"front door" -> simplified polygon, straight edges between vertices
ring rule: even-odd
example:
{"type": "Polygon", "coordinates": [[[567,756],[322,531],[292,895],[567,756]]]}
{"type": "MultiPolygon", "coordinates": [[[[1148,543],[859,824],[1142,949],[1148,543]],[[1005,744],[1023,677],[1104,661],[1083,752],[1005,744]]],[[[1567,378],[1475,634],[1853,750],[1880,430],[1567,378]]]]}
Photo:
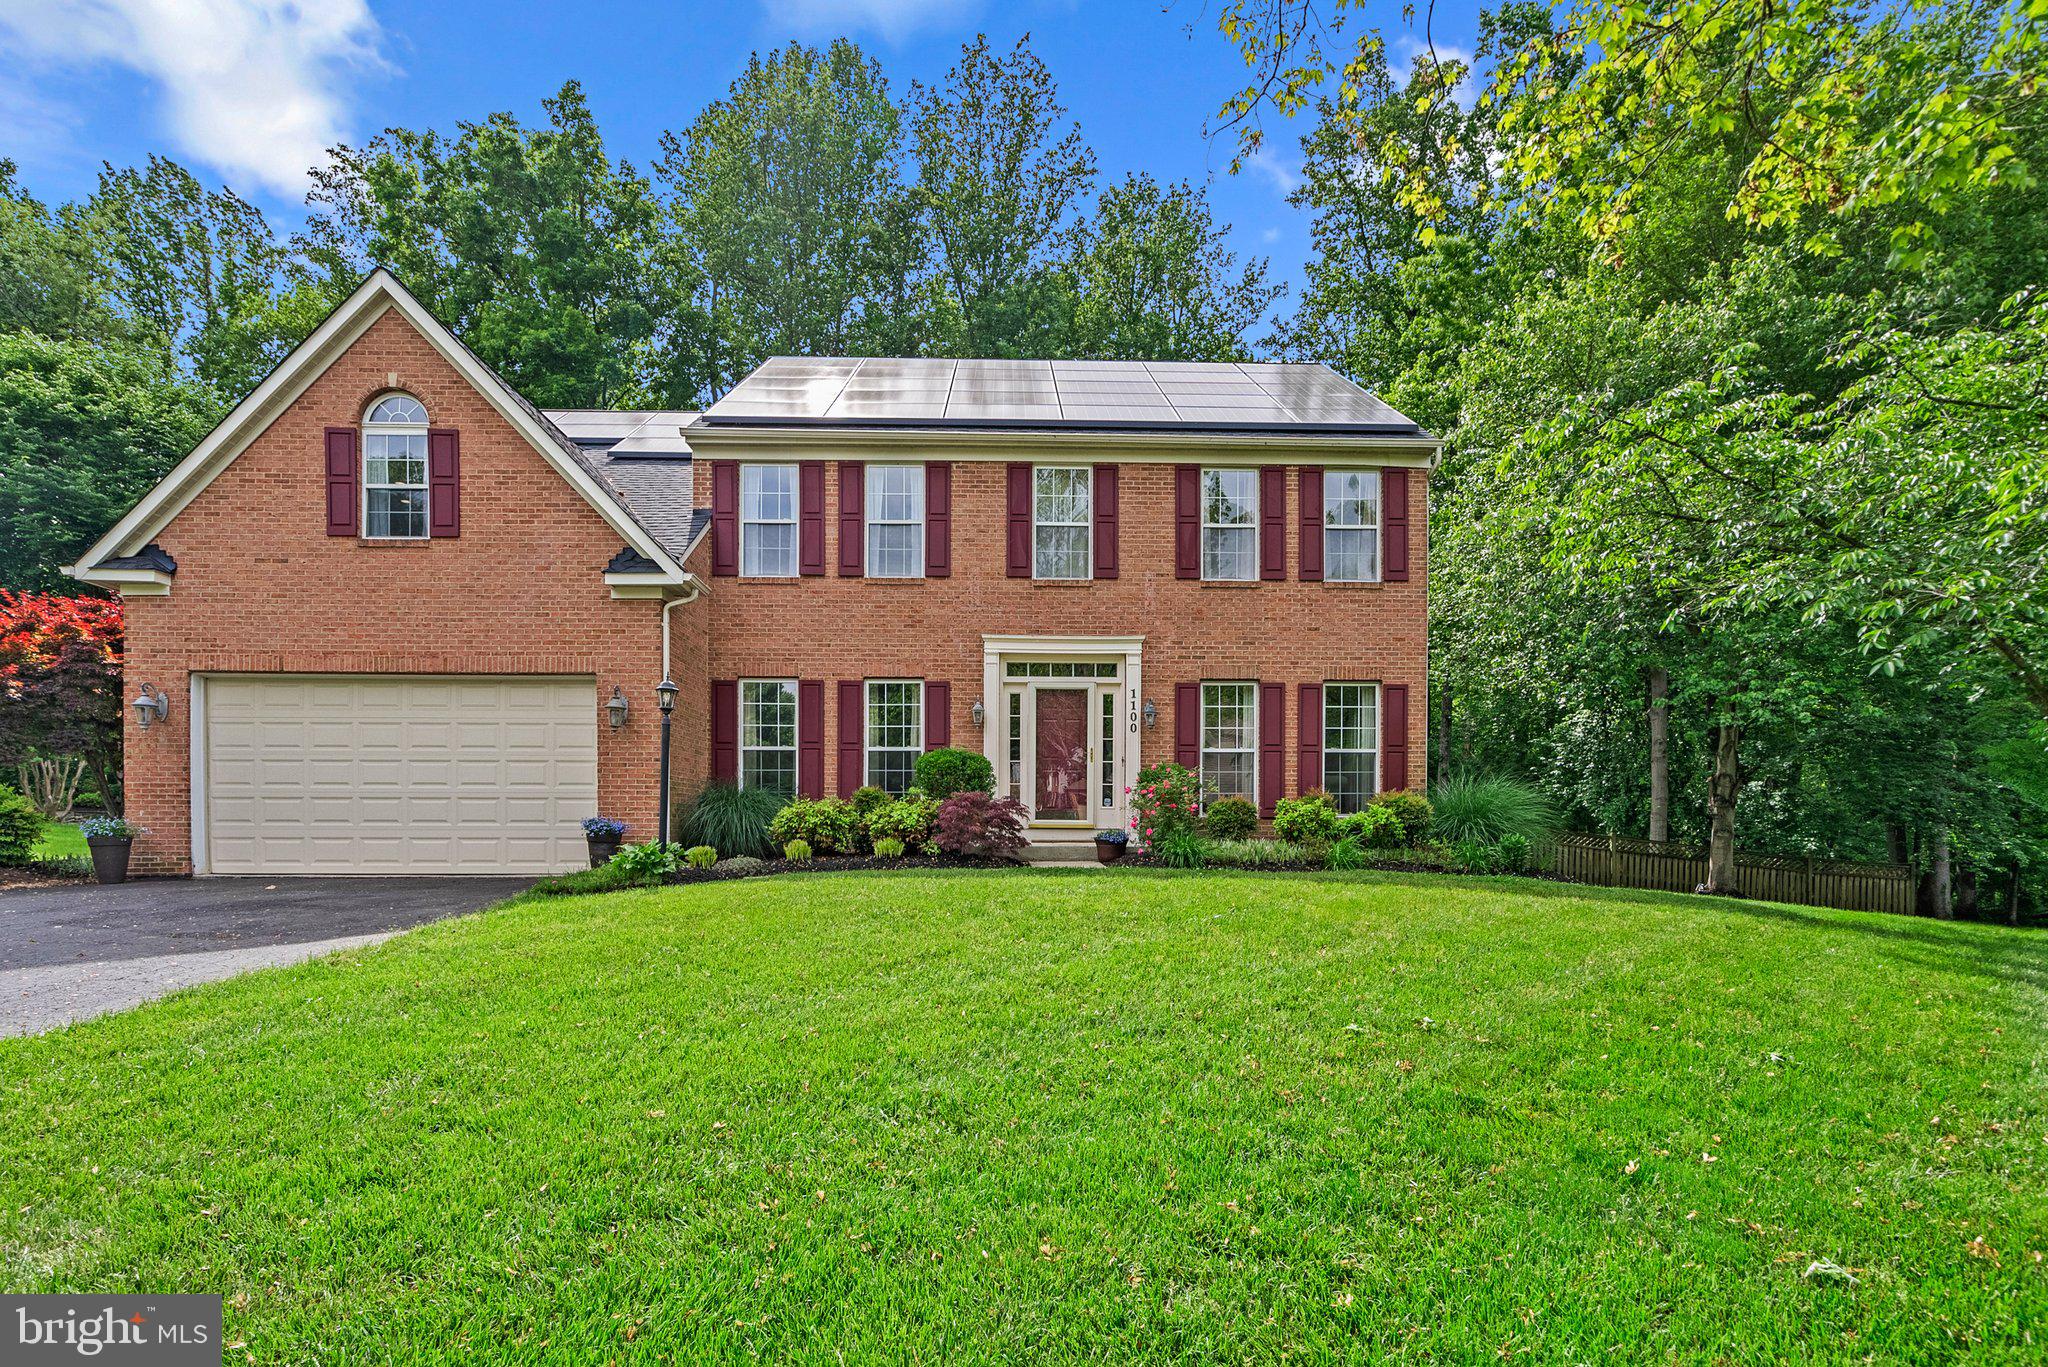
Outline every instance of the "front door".
{"type": "Polygon", "coordinates": [[[1118,682],[1034,680],[1012,684],[1006,693],[1012,790],[1027,804],[1033,826],[1122,827],[1124,821],[1123,727],[1118,682]]]}
{"type": "Polygon", "coordinates": [[[1031,690],[1033,780],[1031,808],[1036,821],[1052,823],[1087,823],[1090,819],[1090,783],[1089,688],[1038,686],[1031,690]]]}

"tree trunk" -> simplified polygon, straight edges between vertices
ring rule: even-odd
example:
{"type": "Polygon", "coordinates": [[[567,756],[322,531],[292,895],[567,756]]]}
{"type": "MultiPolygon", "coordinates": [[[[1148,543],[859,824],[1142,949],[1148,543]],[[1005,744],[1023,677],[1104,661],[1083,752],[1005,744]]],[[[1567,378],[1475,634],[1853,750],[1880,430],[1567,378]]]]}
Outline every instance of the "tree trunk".
{"type": "Polygon", "coordinates": [[[1710,833],[1706,882],[1701,890],[1710,893],[1735,894],[1739,891],[1736,882],[1735,819],[1740,783],[1739,747],[1742,733],[1742,726],[1725,722],[1715,728],[1714,763],[1709,795],[1710,833]]]}
{"type": "Polygon", "coordinates": [[[1933,848],[1932,882],[1933,914],[1937,919],[1953,920],[1955,915],[1953,901],[1949,832],[1944,828],[1936,832],[1933,848]]]}
{"type": "Polygon", "coordinates": [[[2015,863],[2012,870],[2007,892],[2006,918],[2009,925],[2015,927],[2019,924],[2020,890],[2021,875],[2019,865],[2015,863]]]}
{"type": "Polygon", "coordinates": [[[1440,783],[1449,777],[1451,765],[1451,735],[1453,712],[1453,691],[1447,684],[1441,691],[1441,713],[1437,741],[1437,779],[1440,783]]]}
{"type": "Polygon", "coordinates": [[[1652,842],[1663,843],[1669,841],[1669,772],[1668,768],[1669,674],[1663,667],[1650,670],[1648,681],[1649,777],[1649,796],[1650,804],[1648,837],[1652,842]]]}

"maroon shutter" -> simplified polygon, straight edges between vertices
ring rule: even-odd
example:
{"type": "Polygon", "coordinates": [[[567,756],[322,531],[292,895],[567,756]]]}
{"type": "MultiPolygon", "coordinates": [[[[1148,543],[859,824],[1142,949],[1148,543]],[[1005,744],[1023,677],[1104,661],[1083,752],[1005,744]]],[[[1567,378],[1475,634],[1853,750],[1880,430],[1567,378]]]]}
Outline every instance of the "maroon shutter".
{"type": "Polygon", "coordinates": [[[428,433],[428,466],[430,501],[430,536],[439,538],[459,536],[459,433],[450,429],[433,429],[428,433]]]}
{"type": "Polygon", "coordinates": [[[1198,772],[1200,765],[1201,711],[1201,687],[1199,683],[1177,684],[1175,690],[1175,762],[1198,772]]]}
{"type": "Polygon", "coordinates": [[[801,797],[816,799],[824,797],[823,742],[823,683],[815,680],[800,680],[798,686],[798,792],[801,797]]]}
{"type": "Polygon", "coordinates": [[[1269,466],[1260,470],[1261,554],[1261,577],[1265,580],[1284,580],[1286,576],[1287,555],[1286,540],[1286,470],[1279,466],[1269,466]]]}
{"type": "Polygon", "coordinates": [[[1408,787],[1408,690],[1406,685],[1383,685],[1381,689],[1380,725],[1381,737],[1381,768],[1378,791],[1397,791],[1408,787]]]}
{"type": "Polygon", "coordinates": [[[1390,468],[1382,470],[1383,536],[1383,580],[1389,582],[1406,582],[1409,576],[1409,493],[1410,471],[1390,468]]]}
{"type": "Polygon", "coordinates": [[[738,774],[738,683],[733,680],[722,680],[711,683],[711,776],[714,781],[735,782],[738,774]]]}
{"type": "Polygon", "coordinates": [[[862,785],[864,774],[864,683],[859,680],[841,680],[838,685],[838,787],[840,797],[850,797],[862,785]]]}
{"type": "Polygon", "coordinates": [[[950,745],[950,681],[926,679],[924,684],[923,713],[924,748],[929,751],[950,745]]]}
{"type": "Polygon", "coordinates": [[[805,576],[816,576],[825,574],[824,497],[824,463],[820,461],[799,462],[800,573],[805,576]]]}
{"type": "Polygon", "coordinates": [[[841,461],[839,465],[838,574],[843,577],[861,577],[864,572],[864,465],[859,462],[841,461]]]}
{"type": "Polygon", "coordinates": [[[1274,814],[1276,804],[1284,790],[1284,738],[1285,688],[1280,682],[1258,684],[1260,753],[1258,785],[1260,816],[1270,819],[1274,814]]]}
{"type": "Polygon", "coordinates": [[[1007,577],[1030,577],[1032,573],[1032,466],[1026,463],[1010,463],[1007,468],[1007,577]]]}
{"type": "Polygon", "coordinates": [[[925,468],[926,499],[925,556],[925,572],[928,578],[950,577],[951,518],[950,513],[951,466],[945,462],[929,462],[925,468]]]}
{"type": "Polygon", "coordinates": [[[1303,467],[1300,472],[1299,487],[1300,500],[1299,517],[1300,546],[1299,553],[1299,578],[1306,582],[1321,581],[1323,577],[1324,543],[1324,504],[1323,471],[1316,467],[1303,467]]]}
{"type": "Polygon", "coordinates": [[[328,535],[354,537],[358,532],[358,433],[354,427],[330,427],[325,430],[324,444],[328,535]]]}
{"type": "Polygon", "coordinates": [[[1318,684],[1303,684],[1299,688],[1297,748],[1298,760],[1297,795],[1322,786],[1323,781],[1322,768],[1323,713],[1322,687],[1318,684]]]}
{"type": "Polygon", "coordinates": [[[1118,579],[1118,554],[1119,546],[1118,467],[1113,464],[1095,466],[1093,470],[1093,561],[1094,579],[1118,579]]]}
{"type": "Polygon", "coordinates": [[[1196,579],[1200,577],[1201,520],[1200,515],[1200,470],[1198,466],[1184,465],[1175,469],[1176,508],[1175,575],[1182,579],[1196,579]]]}
{"type": "Polygon", "coordinates": [[[738,529],[739,468],[733,461],[712,462],[712,571],[715,576],[735,576],[739,569],[738,529]]]}

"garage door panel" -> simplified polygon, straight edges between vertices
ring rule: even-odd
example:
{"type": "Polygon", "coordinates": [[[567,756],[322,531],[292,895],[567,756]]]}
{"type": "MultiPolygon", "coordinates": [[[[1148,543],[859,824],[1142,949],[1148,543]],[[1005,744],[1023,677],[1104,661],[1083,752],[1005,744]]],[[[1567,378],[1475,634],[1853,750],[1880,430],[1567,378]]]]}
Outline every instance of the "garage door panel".
{"type": "Polygon", "coordinates": [[[206,796],[210,868],[217,872],[307,873],[546,872],[578,868],[585,860],[579,820],[597,810],[595,680],[235,676],[210,678],[206,685],[206,796]]]}

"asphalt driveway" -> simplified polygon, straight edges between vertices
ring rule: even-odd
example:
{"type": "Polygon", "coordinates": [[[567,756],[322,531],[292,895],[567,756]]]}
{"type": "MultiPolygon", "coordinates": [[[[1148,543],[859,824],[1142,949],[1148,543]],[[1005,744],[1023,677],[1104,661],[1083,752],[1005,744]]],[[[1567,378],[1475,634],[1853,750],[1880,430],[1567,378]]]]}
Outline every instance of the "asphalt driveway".
{"type": "Polygon", "coordinates": [[[30,1034],[130,1006],[193,984],[367,944],[425,923],[477,910],[524,889],[533,880],[520,878],[221,878],[145,880],[112,886],[70,885],[0,891],[0,1036],[30,1034]]]}

